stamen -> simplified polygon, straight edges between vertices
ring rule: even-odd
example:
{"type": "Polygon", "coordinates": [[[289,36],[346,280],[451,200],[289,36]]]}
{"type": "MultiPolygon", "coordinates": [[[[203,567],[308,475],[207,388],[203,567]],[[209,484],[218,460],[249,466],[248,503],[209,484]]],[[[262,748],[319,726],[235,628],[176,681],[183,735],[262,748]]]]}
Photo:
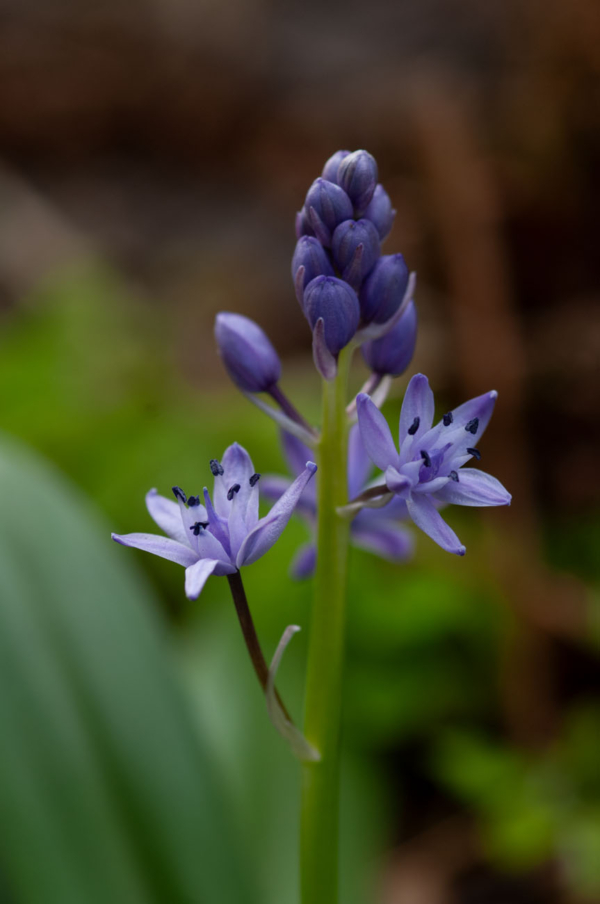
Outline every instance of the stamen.
{"type": "Polygon", "coordinates": [[[423,460],[426,467],[429,468],[431,467],[431,459],[427,451],[425,450],[421,450],[420,454],[423,460]]]}
{"type": "Polygon", "coordinates": [[[227,493],[227,497],[228,501],[231,501],[236,493],[239,492],[240,488],[240,484],[234,484],[234,485],[230,487],[227,493]]]}
{"type": "Polygon", "coordinates": [[[189,528],[193,532],[194,536],[197,536],[204,530],[208,527],[208,521],[204,522],[197,522],[189,528]]]}
{"type": "Polygon", "coordinates": [[[447,412],[447,413],[443,415],[442,419],[444,426],[448,426],[452,424],[454,419],[452,412],[447,412]]]}
{"type": "Polygon", "coordinates": [[[261,475],[260,473],[254,473],[249,479],[249,483],[251,487],[254,487],[260,479],[261,475]]]}
{"type": "Polygon", "coordinates": [[[477,448],[473,447],[471,448],[467,448],[466,452],[476,458],[477,461],[481,460],[481,454],[480,452],[477,448]]]}
{"type": "Polygon", "coordinates": [[[459,478],[458,474],[456,470],[452,470],[449,474],[449,478],[455,482],[459,482],[459,478]]]}
{"type": "Polygon", "coordinates": [[[180,499],[185,504],[187,501],[187,497],[184,491],[178,486],[171,487],[176,499],[180,499]]]}
{"type": "Polygon", "coordinates": [[[479,426],[479,418],[475,417],[468,422],[465,427],[466,431],[474,435],[476,434],[479,426]]]}
{"type": "Polygon", "coordinates": [[[200,497],[198,496],[190,496],[188,499],[188,506],[190,507],[194,507],[199,505],[200,503],[200,497]]]}
{"type": "Polygon", "coordinates": [[[224,475],[224,470],[222,466],[219,461],[215,459],[211,459],[209,463],[211,471],[214,477],[224,475]]]}
{"type": "Polygon", "coordinates": [[[407,431],[409,435],[415,435],[419,427],[420,423],[420,417],[416,416],[413,421],[412,425],[408,428],[408,431],[407,431]]]}

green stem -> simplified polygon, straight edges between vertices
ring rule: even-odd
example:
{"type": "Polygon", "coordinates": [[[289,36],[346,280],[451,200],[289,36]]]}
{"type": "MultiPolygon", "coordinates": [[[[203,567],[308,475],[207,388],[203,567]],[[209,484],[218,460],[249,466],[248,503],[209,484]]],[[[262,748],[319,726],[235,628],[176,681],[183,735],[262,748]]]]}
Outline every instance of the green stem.
{"type": "Polygon", "coordinates": [[[307,740],[320,751],[321,760],[303,765],[301,821],[301,888],[303,904],[335,904],[338,899],[338,848],[339,804],[340,726],[345,635],[347,560],[349,521],[338,516],[335,510],[347,502],[347,434],[346,397],[351,350],[347,348],[340,354],[337,379],[323,384],[323,411],[321,440],[319,444],[318,499],[318,552],[307,667],[305,733],[307,740]]]}

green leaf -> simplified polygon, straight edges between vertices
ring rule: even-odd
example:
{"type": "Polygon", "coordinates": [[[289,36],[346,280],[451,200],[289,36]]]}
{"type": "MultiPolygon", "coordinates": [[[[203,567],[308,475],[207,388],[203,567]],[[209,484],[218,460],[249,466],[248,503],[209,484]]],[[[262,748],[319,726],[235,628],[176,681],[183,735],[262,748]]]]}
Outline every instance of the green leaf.
{"type": "Polygon", "coordinates": [[[173,666],[153,594],[135,570],[134,555],[111,544],[109,531],[63,479],[22,446],[4,439],[0,447],[0,790],[0,860],[15,900],[29,904],[159,904],[234,904],[254,901],[244,878],[238,837],[230,824],[216,770],[203,740],[198,735],[173,666]]]}

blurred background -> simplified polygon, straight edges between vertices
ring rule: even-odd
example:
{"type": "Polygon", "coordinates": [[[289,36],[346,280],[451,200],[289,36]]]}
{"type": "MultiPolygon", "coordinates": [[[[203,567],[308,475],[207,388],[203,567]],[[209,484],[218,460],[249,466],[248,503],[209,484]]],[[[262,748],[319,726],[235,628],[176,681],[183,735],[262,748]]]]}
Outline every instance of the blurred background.
{"type": "MultiPolygon", "coordinates": [[[[441,411],[494,387],[501,397],[483,445],[484,465],[514,493],[510,510],[452,510],[449,520],[469,548],[465,560],[453,559],[419,534],[415,559],[401,569],[354,550],[351,563],[343,802],[343,901],[347,904],[588,904],[600,901],[600,483],[596,478],[600,432],[600,225],[600,7],[592,0],[442,0],[271,4],[257,0],[134,0],[130,3],[10,0],[0,6],[0,792],[0,902],[58,904],[296,903],[297,766],[269,724],[223,581],[211,580],[198,603],[185,602],[182,571],[170,563],[111,546],[108,531],[152,530],[143,497],[149,487],[202,489],[209,463],[235,438],[250,450],[259,472],[285,470],[274,430],[229,385],[214,349],[212,325],[217,310],[242,311],[265,327],[284,360],[284,388],[316,423],[319,386],[310,358],[310,335],[293,294],[289,270],[294,243],[294,215],[327,157],[339,148],[368,148],[399,214],[384,250],[401,252],[418,275],[419,342],[411,371],[428,373],[441,411]]],[[[293,522],[275,550],[246,573],[249,599],[268,658],[287,623],[308,627],[310,584],[290,584],[286,569],[305,528],[293,522]]],[[[280,683],[294,713],[301,714],[306,629],[286,653],[280,683]]],[[[407,380],[399,379],[385,410],[394,422],[407,380]]],[[[357,360],[354,388],[367,376],[357,360]]]]}

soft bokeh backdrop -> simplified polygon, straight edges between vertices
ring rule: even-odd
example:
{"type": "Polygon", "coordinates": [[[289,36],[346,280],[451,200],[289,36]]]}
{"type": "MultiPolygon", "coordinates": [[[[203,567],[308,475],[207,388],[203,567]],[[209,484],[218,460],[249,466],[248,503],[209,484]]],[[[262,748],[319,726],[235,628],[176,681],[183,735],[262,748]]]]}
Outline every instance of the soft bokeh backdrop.
{"type": "MultiPolygon", "coordinates": [[[[197,604],[184,600],[182,571],[175,565],[111,546],[108,532],[151,529],[142,499],[148,488],[181,485],[195,492],[207,481],[207,464],[235,438],[248,448],[262,473],[284,469],[275,430],[231,388],[215,353],[211,323],[221,308],[246,313],[266,328],[284,360],[284,387],[312,421],[318,420],[318,380],[310,361],[310,335],[293,295],[290,277],[294,214],[327,156],[339,147],[370,149],[399,214],[385,250],[400,250],[419,275],[420,336],[411,372],[427,372],[442,410],[490,388],[500,390],[498,408],[483,443],[484,465],[514,492],[510,510],[455,510],[449,518],[469,548],[464,560],[453,559],[419,535],[415,560],[403,569],[354,551],[351,564],[343,804],[343,904],[586,904],[600,900],[600,483],[597,479],[600,412],[600,226],[600,11],[594,0],[479,2],[458,0],[273,5],[257,0],[138,0],[127,5],[12,0],[0,10],[0,719],[0,901],[39,904],[179,904],[296,904],[297,767],[268,722],[223,580],[212,579],[197,604]]],[[[311,584],[291,584],[286,569],[305,528],[294,521],[274,551],[246,572],[249,600],[268,656],[289,622],[305,627],[286,655],[280,685],[299,717],[311,584]]],[[[405,383],[401,378],[384,410],[395,421],[405,383]]],[[[366,376],[357,360],[353,387],[366,376]]]]}

